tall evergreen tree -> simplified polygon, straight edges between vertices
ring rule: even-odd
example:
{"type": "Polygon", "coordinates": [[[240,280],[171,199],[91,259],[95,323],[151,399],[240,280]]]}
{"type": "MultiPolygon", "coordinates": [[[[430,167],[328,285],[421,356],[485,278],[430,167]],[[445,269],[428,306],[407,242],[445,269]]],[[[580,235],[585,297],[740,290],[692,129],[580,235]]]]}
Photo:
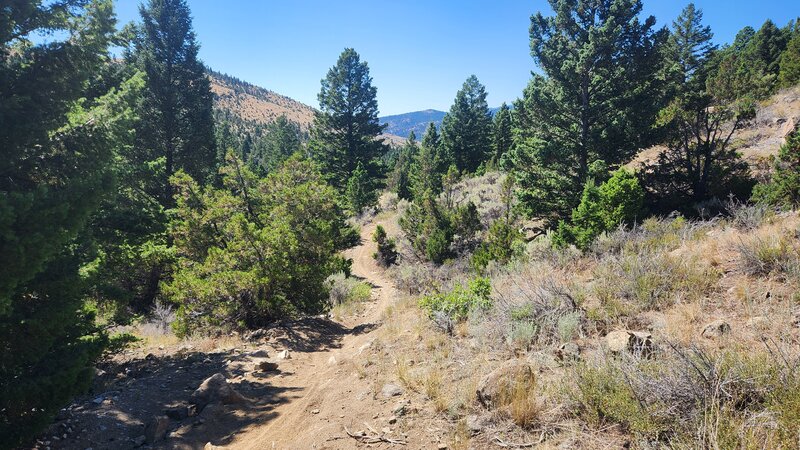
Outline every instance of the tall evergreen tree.
{"type": "Polygon", "coordinates": [[[341,54],[336,64],[327,73],[318,96],[320,111],[316,114],[312,131],[313,141],[311,147],[312,154],[323,166],[324,171],[329,177],[333,185],[341,189],[345,187],[359,163],[366,172],[371,186],[365,188],[372,189],[381,175],[382,169],[378,159],[386,150],[386,146],[380,136],[386,126],[380,124],[378,117],[377,89],[373,86],[367,63],[361,61],[359,54],[353,48],[347,48],[341,54]]]}
{"type": "Polygon", "coordinates": [[[763,65],[763,70],[765,74],[777,79],[780,72],[780,60],[788,42],[788,30],[783,30],[777,27],[771,20],[767,20],[754,36],[753,41],[754,53],[763,65]]]}
{"type": "Polygon", "coordinates": [[[430,122],[427,127],[421,142],[423,146],[433,149],[438,149],[440,144],[440,137],[435,123],[430,122]]]}
{"type": "Polygon", "coordinates": [[[511,111],[507,104],[503,103],[493,118],[493,161],[498,164],[503,157],[511,148],[513,144],[512,118],[511,111]]]}
{"type": "Polygon", "coordinates": [[[446,162],[440,153],[441,149],[439,135],[435,124],[430,122],[423,137],[422,144],[415,158],[411,172],[411,189],[413,197],[416,201],[420,201],[427,195],[433,195],[438,194],[441,190],[442,182],[442,177],[446,171],[446,162]]]}
{"type": "Polygon", "coordinates": [[[411,184],[412,176],[413,164],[419,152],[419,148],[414,131],[411,131],[404,146],[400,150],[394,168],[389,176],[388,187],[398,194],[399,199],[411,200],[413,196],[411,184]]]}
{"type": "Polygon", "coordinates": [[[0,265],[0,416],[0,448],[14,448],[50,422],[56,411],[78,392],[88,387],[93,373],[92,364],[104,346],[104,336],[96,329],[93,316],[82,308],[83,288],[78,269],[81,261],[72,243],[113,183],[110,169],[117,119],[125,109],[118,94],[97,97],[86,88],[108,60],[107,50],[115,25],[111,0],[65,0],[57,2],[25,1],[5,2],[0,10],[0,148],[0,265]],[[30,38],[45,32],[54,38],[48,43],[35,43],[30,38]]]}
{"type": "Polygon", "coordinates": [[[355,214],[360,214],[364,208],[374,204],[377,199],[377,194],[376,190],[370,188],[370,184],[369,175],[360,162],[359,162],[348,180],[345,195],[351,212],[355,214]]]}
{"type": "Polygon", "coordinates": [[[244,158],[248,159],[257,166],[267,172],[274,171],[287,159],[293,154],[301,149],[302,145],[302,134],[299,125],[289,120],[285,115],[281,115],[273,122],[267,125],[264,138],[250,156],[242,155],[244,158]]]}
{"type": "Polygon", "coordinates": [[[772,21],[767,20],[757,32],[752,27],[746,27],[738,33],[733,44],[721,50],[713,62],[708,81],[708,88],[716,98],[725,101],[735,101],[745,98],[763,99],[773,93],[779,82],[781,57],[788,43],[789,30],[780,30],[772,21]]]}
{"type": "Polygon", "coordinates": [[[213,98],[205,67],[198,57],[199,46],[192,28],[192,21],[186,0],[150,0],[146,5],[139,6],[142,19],[141,34],[136,46],[136,63],[146,75],[147,87],[142,104],[142,122],[138,135],[140,149],[150,161],[163,158],[164,168],[161,183],[162,192],[160,197],[163,204],[173,205],[172,189],[168,179],[178,170],[183,170],[197,180],[204,180],[217,169],[217,153],[215,147],[213,113],[213,98]]]}
{"type": "Polygon", "coordinates": [[[651,16],[641,21],[641,0],[549,0],[555,15],[546,17],[539,13],[532,17],[530,31],[532,56],[543,73],[534,75],[521,100],[515,104],[516,144],[509,161],[517,176],[521,203],[529,215],[566,217],[578,202],[593,161],[602,159],[609,164],[617,164],[627,160],[639,149],[651,144],[655,134],[651,127],[658,111],[664,103],[663,87],[655,74],[660,70],[662,45],[666,37],[666,31],[654,31],[655,19],[651,16]]]}
{"type": "MultiPolygon", "coordinates": [[[[680,15],[672,24],[672,28],[667,47],[669,69],[674,72],[678,89],[690,80],[695,73],[704,65],[716,48],[712,41],[713,35],[710,26],[703,25],[703,12],[695,7],[694,3],[690,3],[682,11],[680,15]]],[[[704,79],[699,82],[704,83],[704,79]]]]}
{"type": "Polygon", "coordinates": [[[473,172],[485,161],[490,157],[491,147],[492,118],[486,100],[487,92],[475,75],[471,75],[465,82],[458,92],[454,103],[443,120],[441,128],[441,143],[445,156],[461,171],[473,172]]]}
{"type": "Polygon", "coordinates": [[[780,68],[780,82],[782,86],[787,87],[800,83],[800,19],[795,22],[791,38],[787,44],[787,47],[781,57],[780,68]]]}

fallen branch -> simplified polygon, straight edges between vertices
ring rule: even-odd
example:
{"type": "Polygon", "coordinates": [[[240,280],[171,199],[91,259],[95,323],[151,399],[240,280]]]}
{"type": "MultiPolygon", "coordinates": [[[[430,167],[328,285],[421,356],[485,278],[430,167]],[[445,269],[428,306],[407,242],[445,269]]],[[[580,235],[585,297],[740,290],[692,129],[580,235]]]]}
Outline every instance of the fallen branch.
{"type": "Polygon", "coordinates": [[[348,436],[362,443],[369,444],[384,442],[386,443],[400,445],[407,445],[407,442],[400,440],[389,438],[382,435],[377,435],[357,434],[350,432],[345,426],[344,429],[348,436]]]}
{"type": "Polygon", "coordinates": [[[534,447],[540,444],[544,441],[545,436],[545,432],[543,431],[538,441],[539,442],[521,443],[511,443],[503,441],[499,436],[494,436],[495,444],[501,447],[508,448],[529,448],[534,447]]]}

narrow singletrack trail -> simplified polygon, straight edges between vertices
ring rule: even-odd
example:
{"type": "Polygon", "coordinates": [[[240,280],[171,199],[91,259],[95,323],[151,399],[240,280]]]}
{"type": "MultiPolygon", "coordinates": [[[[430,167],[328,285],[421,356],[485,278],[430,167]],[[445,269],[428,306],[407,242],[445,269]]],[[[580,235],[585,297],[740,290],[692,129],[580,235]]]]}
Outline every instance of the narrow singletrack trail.
{"type": "Polygon", "coordinates": [[[293,449],[314,448],[337,449],[356,448],[357,442],[346,435],[344,428],[355,429],[387,412],[386,401],[376,397],[375,380],[361,379],[354,367],[354,359],[370,346],[379,327],[382,314],[398,297],[397,290],[371,256],[376,248],[371,236],[377,224],[373,223],[362,228],[362,243],[344,254],[353,260],[352,271],[355,276],[362,278],[373,286],[373,301],[368,304],[367,309],[354,323],[348,323],[349,332],[334,344],[306,352],[295,352],[281,369],[285,374],[272,380],[269,384],[290,393],[271,411],[271,418],[241,431],[226,448],[239,449],[293,449]]]}

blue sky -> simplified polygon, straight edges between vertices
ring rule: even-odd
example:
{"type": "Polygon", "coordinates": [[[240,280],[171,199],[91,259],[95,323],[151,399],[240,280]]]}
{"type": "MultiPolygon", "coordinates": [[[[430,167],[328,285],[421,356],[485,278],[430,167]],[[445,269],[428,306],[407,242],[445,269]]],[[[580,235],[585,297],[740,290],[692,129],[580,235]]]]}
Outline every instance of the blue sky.
{"type": "MultiPolygon", "coordinates": [[[[537,11],[550,11],[547,0],[284,0],[188,0],[194,19],[194,27],[201,45],[200,56],[210,67],[316,107],[320,81],[345,47],[354,47],[369,64],[378,93],[381,116],[431,108],[447,111],[465,78],[474,73],[487,88],[490,107],[512,101],[520,95],[534,67],[529,51],[528,29],[530,16],[537,11]]],[[[706,24],[712,25],[717,43],[730,42],[738,30],[747,25],[757,28],[769,17],[781,27],[800,14],[797,0],[696,0],[695,4],[704,10],[706,24]]],[[[686,3],[672,0],[644,0],[645,13],[655,15],[658,25],[670,24],[686,3]]],[[[124,23],[138,18],[138,0],[115,0],[119,21],[124,23]]]]}

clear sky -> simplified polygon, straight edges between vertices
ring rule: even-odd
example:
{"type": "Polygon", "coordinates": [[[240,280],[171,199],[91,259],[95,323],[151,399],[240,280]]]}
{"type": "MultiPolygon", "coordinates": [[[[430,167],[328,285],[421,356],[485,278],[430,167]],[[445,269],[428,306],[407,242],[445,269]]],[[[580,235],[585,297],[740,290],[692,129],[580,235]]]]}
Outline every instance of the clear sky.
{"type": "MultiPolygon", "coordinates": [[[[538,11],[550,12],[547,0],[221,0],[188,0],[194,19],[194,27],[201,45],[200,56],[210,67],[316,107],[320,81],[345,47],[354,47],[368,63],[377,89],[381,116],[432,108],[447,111],[465,78],[474,73],[487,88],[489,105],[496,106],[519,97],[534,67],[529,51],[529,16],[538,11]]],[[[747,25],[757,28],[769,17],[781,27],[800,14],[799,0],[695,0],[695,4],[703,9],[706,23],[712,26],[717,43],[730,42],[738,30],[747,25]]],[[[645,13],[654,15],[659,25],[670,24],[687,2],[668,0],[644,0],[645,13]]],[[[120,23],[138,19],[138,0],[115,0],[120,23]]]]}

